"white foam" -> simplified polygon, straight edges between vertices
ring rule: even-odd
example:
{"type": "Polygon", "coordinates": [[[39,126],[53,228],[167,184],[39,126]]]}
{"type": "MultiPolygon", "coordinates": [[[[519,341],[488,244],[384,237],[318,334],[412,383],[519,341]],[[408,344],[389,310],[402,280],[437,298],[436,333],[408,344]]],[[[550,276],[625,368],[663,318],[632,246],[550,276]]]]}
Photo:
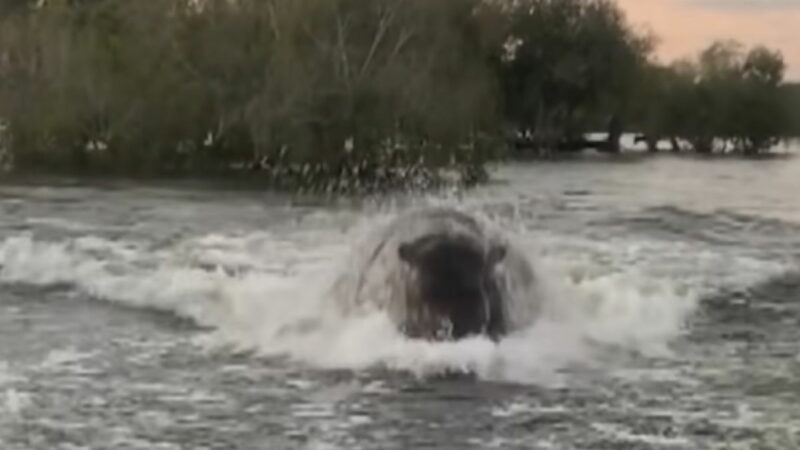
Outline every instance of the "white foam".
{"type": "Polygon", "coordinates": [[[678,447],[683,448],[694,443],[688,439],[680,436],[676,437],[659,435],[634,433],[622,426],[617,424],[612,424],[596,423],[591,426],[599,432],[610,436],[616,441],[624,441],[630,443],[638,443],[651,445],[655,445],[661,447],[678,447]]]}
{"type": "Polygon", "coordinates": [[[0,361],[0,387],[11,384],[20,380],[22,378],[13,372],[10,367],[8,363],[4,361],[0,361]]]}
{"type": "Polygon", "coordinates": [[[503,406],[494,408],[491,412],[491,415],[496,418],[506,418],[529,414],[536,414],[540,415],[553,414],[557,414],[568,413],[568,408],[561,406],[553,406],[549,407],[541,406],[533,406],[523,401],[514,401],[503,406]]]}
{"type": "Polygon", "coordinates": [[[42,368],[49,369],[71,365],[73,365],[92,357],[95,354],[86,352],[80,352],[73,348],[67,348],[63,349],[59,349],[48,352],[44,359],[40,364],[42,368]]]}
{"type": "Polygon", "coordinates": [[[409,340],[400,335],[381,311],[358,317],[344,317],[332,311],[326,293],[337,274],[349,268],[351,247],[369,231],[393,216],[382,211],[342,232],[332,229],[297,230],[284,236],[265,232],[206,235],[151,249],[145,242],[113,241],[93,236],[57,241],[39,240],[32,234],[20,234],[0,241],[0,282],[20,282],[43,285],[65,282],[94,297],[131,306],[161,309],[193,320],[212,331],[200,341],[212,348],[251,350],[266,356],[285,356],[317,367],[359,369],[381,366],[423,375],[445,371],[471,371],[486,379],[560,383],[562,369],[572,364],[587,364],[600,357],[596,345],[610,345],[655,356],[669,355],[669,343],[685,330],[685,322],[709,287],[733,283],[751,283],[780,273],[786,267],[746,256],[709,251],[690,253],[672,243],[652,241],[640,242],[620,239],[604,242],[573,236],[534,234],[518,229],[514,240],[533,261],[546,300],[543,318],[533,326],[518,331],[497,343],[481,337],[458,342],[436,343],[409,340]]]}
{"type": "Polygon", "coordinates": [[[15,389],[6,389],[0,396],[0,416],[7,415],[13,417],[18,417],[27,409],[32,406],[32,397],[30,394],[19,391],[15,389]]]}

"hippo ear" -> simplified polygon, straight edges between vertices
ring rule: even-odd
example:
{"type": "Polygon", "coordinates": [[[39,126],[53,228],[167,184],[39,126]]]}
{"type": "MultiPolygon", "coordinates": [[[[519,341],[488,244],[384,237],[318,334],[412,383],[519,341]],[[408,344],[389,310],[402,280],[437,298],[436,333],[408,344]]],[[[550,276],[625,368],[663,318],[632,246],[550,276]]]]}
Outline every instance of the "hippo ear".
{"type": "Polygon", "coordinates": [[[417,258],[417,251],[416,246],[412,243],[404,243],[399,246],[398,251],[399,257],[404,261],[410,264],[414,264],[417,258]]]}
{"type": "Polygon", "coordinates": [[[487,258],[488,265],[493,266],[497,264],[503,260],[506,256],[507,252],[507,248],[505,245],[499,244],[493,246],[489,251],[487,258]]]}
{"type": "Polygon", "coordinates": [[[410,264],[418,264],[426,252],[436,245],[436,242],[440,240],[440,236],[434,235],[429,235],[417,239],[411,242],[406,242],[401,244],[398,249],[398,254],[402,260],[410,264]]]}

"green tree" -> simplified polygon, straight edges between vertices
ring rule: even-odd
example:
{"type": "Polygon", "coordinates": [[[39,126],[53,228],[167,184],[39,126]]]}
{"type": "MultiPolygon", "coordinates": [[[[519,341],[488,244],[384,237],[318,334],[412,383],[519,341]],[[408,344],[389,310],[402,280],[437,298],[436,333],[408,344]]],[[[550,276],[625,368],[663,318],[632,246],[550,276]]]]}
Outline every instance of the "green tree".
{"type": "Polygon", "coordinates": [[[650,38],[634,33],[627,23],[623,14],[614,2],[603,0],[523,0],[503,5],[509,22],[500,72],[504,88],[507,115],[517,129],[530,132],[546,146],[551,146],[560,139],[580,135],[591,127],[612,117],[624,115],[630,104],[634,81],[644,67],[651,45],[650,38]]]}
{"type": "Polygon", "coordinates": [[[273,176],[297,183],[359,181],[377,182],[386,177],[401,181],[412,167],[422,172],[453,166],[473,178],[491,154],[497,121],[496,92],[482,37],[488,28],[477,19],[478,0],[427,1],[423,0],[239,0],[155,0],[144,2],[121,0],[72,1],[50,0],[35,8],[23,8],[0,18],[0,117],[8,123],[11,153],[20,168],[157,173],[222,171],[245,165],[266,166],[273,176]]]}
{"type": "Polygon", "coordinates": [[[650,69],[648,77],[644,79],[640,104],[640,126],[644,132],[656,137],[670,137],[675,148],[680,140],[688,143],[697,153],[733,152],[753,154],[769,150],[789,131],[790,121],[782,91],[785,64],[780,53],[761,47],[756,47],[746,52],[741,44],[734,41],[720,41],[714,43],[700,53],[695,60],[685,60],[668,67],[655,66],[650,69]]]}
{"type": "Polygon", "coordinates": [[[734,134],[735,143],[744,153],[751,154],[769,150],[786,134],[790,125],[790,118],[784,107],[780,89],[785,73],[786,66],[782,54],[762,47],[756,47],[747,54],[742,67],[742,79],[733,109],[735,114],[732,123],[738,132],[734,134]]]}
{"type": "Polygon", "coordinates": [[[780,96],[783,100],[783,104],[785,113],[787,115],[788,121],[786,136],[790,138],[796,138],[800,137],[800,83],[795,82],[785,84],[780,87],[781,92],[780,96]]]}

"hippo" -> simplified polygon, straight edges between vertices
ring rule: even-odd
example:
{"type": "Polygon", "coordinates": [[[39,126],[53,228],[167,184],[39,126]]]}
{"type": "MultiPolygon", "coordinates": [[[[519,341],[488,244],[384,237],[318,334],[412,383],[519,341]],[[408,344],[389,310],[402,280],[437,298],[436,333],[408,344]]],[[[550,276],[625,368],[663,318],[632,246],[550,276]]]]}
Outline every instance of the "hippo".
{"type": "Polygon", "coordinates": [[[361,261],[337,285],[340,304],[349,313],[379,310],[387,312],[393,324],[408,337],[432,340],[456,340],[481,335],[496,340],[533,319],[539,308],[532,291],[534,274],[525,256],[469,214],[450,208],[426,208],[401,214],[381,230],[379,234],[365,245],[361,261]]]}

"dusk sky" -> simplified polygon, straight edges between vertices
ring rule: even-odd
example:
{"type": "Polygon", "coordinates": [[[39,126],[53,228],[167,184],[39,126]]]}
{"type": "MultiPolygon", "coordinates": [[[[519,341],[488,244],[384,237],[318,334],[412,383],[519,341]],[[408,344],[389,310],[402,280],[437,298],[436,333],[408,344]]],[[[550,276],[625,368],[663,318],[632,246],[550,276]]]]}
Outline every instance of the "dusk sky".
{"type": "Polygon", "coordinates": [[[655,32],[660,39],[656,54],[665,62],[689,55],[693,55],[716,39],[736,39],[747,45],[762,44],[782,51],[788,66],[787,78],[800,81],[800,0],[619,0],[620,5],[627,11],[630,20],[636,27],[646,27],[655,32]]]}

